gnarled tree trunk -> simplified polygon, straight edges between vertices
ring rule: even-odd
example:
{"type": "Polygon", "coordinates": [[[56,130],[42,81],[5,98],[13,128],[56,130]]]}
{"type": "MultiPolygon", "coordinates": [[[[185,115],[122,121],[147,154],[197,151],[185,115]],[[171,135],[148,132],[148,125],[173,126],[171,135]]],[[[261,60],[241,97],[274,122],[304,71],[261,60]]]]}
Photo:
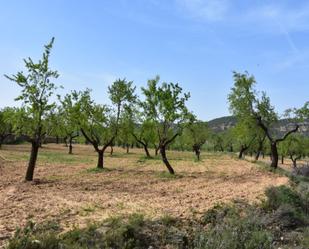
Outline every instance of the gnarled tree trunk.
{"type": "Polygon", "coordinates": [[[200,146],[196,144],[197,145],[193,145],[193,151],[194,151],[198,161],[200,161],[200,146]]]}
{"type": "Polygon", "coordinates": [[[171,165],[170,164],[167,158],[166,153],[166,146],[164,145],[160,147],[160,151],[162,158],[162,159],[168,170],[170,174],[175,174],[175,172],[171,165]]]}
{"type": "Polygon", "coordinates": [[[69,154],[72,154],[73,152],[72,140],[74,139],[70,138],[69,143],[69,154]]]}
{"type": "Polygon", "coordinates": [[[137,143],[142,145],[146,154],[147,158],[151,158],[151,156],[148,149],[148,143],[147,141],[143,141],[143,140],[138,138],[135,134],[132,134],[135,139],[137,142],[137,143]]]}
{"type": "Polygon", "coordinates": [[[104,167],[104,152],[103,150],[99,150],[97,151],[98,155],[98,159],[97,168],[103,169],[104,167]]]}
{"type": "Polygon", "coordinates": [[[248,146],[242,145],[240,149],[239,155],[238,158],[240,159],[244,158],[243,157],[244,152],[248,149],[248,146]]]}
{"type": "Polygon", "coordinates": [[[278,142],[274,141],[272,142],[271,143],[271,158],[272,162],[271,163],[271,167],[275,169],[278,167],[278,161],[279,159],[277,147],[277,143],[278,142]]]}
{"type": "Polygon", "coordinates": [[[38,153],[40,145],[40,142],[36,141],[32,141],[31,144],[31,152],[30,157],[26,174],[25,180],[28,181],[32,181],[33,179],[34,171],[36,164],[38,153]]]}

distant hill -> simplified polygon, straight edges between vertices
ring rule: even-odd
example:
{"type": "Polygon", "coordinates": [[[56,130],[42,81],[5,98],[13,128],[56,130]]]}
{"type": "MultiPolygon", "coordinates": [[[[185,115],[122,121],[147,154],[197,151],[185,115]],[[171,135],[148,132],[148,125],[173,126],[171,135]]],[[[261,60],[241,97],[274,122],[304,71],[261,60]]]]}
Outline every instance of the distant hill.
{"type": "MultiPolygon", "coordinates": [[[[237,121],[236,117],[232,116],[226,116],[224,117],[218,118],[211,120],[208,122],[208,126],[215,132],[222,132],[227,130],[231,128],[236,125],[237,121]]],[[[273,130],[273,132],[277,133],[277,135],[281,135],[294,128],[295,127],[295,123],[287,119],[281,119],[283,120],[279,120],[278,124],[274,125],[273,130]]],[[[307,136],[309,136],[309,120],[300,123],[300,129],[299,129],[301,133],[307,136]]]]}
{"type": "Polygon", "coordinates": [[[225,116],[223,117],[217,118],[207,122],[209,127],[214,131],[216,132],[220,132],[225,131],[231,128],[236,125],[237,120],[236,117],[232,116],[225,116]]]}

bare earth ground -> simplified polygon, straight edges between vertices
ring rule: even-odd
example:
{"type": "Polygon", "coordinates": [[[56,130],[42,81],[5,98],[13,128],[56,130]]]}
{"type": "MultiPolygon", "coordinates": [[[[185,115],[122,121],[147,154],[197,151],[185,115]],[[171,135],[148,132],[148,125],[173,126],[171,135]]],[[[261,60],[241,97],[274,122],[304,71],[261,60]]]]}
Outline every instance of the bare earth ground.
{"type": "Polygon", "coordinates": [[[185,219],[200,215],[205,211],[217,203],[230,201],[234,199],[242,199],[252,202],[260,200],[266,188],[273,185],[287,184],[287,178],[268,172],[257,165],[244,160],[237,160],[231,155],[204,153],[202,162],[195,162],[193,154],[188,152],[168,152],[178,176],[172,178],[166,173],[166,169],[159,159],[145,160],[143,150],[135,149],[128,154],[121,148],[116,148],[113,156],[106,155],[105,162],[106,170],[102,172],[94,171],[97,159],[96,154],[91,146],[76,145],[74,149],[74,155],[67,155],[67,149],[62,145],[48,144],[41,149],[37,167],[35,171],[35,178],[40,179],[35,183],[27,183],[23,181],[30,149],[29,145],[5,146],[0,153],[7,161],[0,161],[0,248],[18,226],[23,226],[29,220],[40,222],[46,220],[58,220],[64,229],[69,229],[75,226],[84,226],[90,222],[99,221],[111,216],[140,212],[151,218],[164,215],[170,215],[185,219]]]}

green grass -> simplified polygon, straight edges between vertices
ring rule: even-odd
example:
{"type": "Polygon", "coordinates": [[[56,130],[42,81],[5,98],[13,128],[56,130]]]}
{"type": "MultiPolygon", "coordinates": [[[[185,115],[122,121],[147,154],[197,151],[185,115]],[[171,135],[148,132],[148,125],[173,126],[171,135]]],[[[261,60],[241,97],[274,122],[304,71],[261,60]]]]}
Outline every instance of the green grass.
{"type": "MultiPolygon", "coordinates": [[[[71,155],[61,152],[39,151],[38,158],[38,163],[44,163],[51,164],[56,163],[69,165],[80,164],[90,164],[96,161],[96,157],[92,156],[87,156],[71,155]]],[[[30,153],[22,152],[17,151],[17,152],[11,152],[6,151],[5,156],[6,159],[12,161],[20,161],[24,162],[29,160],[30,153]]]]}
{"type": "Polygon", "coordinates": [[[160,179],[168,180],[172,180],[182,178],[183,176],[179,174],[170,174],[170,173],[166,171],[162,171],[160,172],[156,172],[156,177],[160,179]]]}
{"type": "Polygon", "coordinates": [[[96,167],[94,168],[90,168],[85,170],[84,172],[90,174],[95,174],[107,172],[111,171],[111,170],[107,168],[102,168],[104,169],[96,167]]]}

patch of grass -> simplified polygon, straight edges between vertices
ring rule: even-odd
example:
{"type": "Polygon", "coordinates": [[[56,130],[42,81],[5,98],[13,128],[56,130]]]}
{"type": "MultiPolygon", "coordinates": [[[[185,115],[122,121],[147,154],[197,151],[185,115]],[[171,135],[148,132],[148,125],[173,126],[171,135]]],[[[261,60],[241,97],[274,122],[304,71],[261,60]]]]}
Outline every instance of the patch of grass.
{"type": "Polygon", "coordinates": [[[176,173],[174,174],[169,174],[171,173],[164,171],[160,171],[162,172],[158,172],[156,173],[156,177],[157,177],[161,179],[170,180],[182,178],[183,176],[176,173]]]}
{"type": "Polygon", "coordinates": [[[110,170],[111,169],[103,168],[104,169],[100,168],[96,167],[97,168],[90,168],[85,170],[86,173],[92,174],[96,174],[105,172],[109,172],[110,170]]]}
{"type": "Polygon", "coordinates": [[[177,221],[177,219],[176,218],[171,216],[167,214],[164,214],[160,219],[160,220],[164,226],[170,226],[174,225],[177,221]]]}
{"type": "Polygon", "coordinates": [[[162,159],[156,156],[157,157],[153,157],[141,156],[137,161],[137,163],[144,163],[148,161],[154,161],[157,160],[155,161],[160,160],[162,159]]]}
{"type": "Polygon", "coordinates": [[[93,162],[94,160],[94,158],[87,156],[81,157],[83,156],[71,155],[63,153],[55,152],[50,152],[42,151],[44,152],[39,152],[38,160],[41,162],[48,163],[56,163],[72,165],[73,164],[81,164],[81,163],[85,164],[89,164],[93,162]]]}

